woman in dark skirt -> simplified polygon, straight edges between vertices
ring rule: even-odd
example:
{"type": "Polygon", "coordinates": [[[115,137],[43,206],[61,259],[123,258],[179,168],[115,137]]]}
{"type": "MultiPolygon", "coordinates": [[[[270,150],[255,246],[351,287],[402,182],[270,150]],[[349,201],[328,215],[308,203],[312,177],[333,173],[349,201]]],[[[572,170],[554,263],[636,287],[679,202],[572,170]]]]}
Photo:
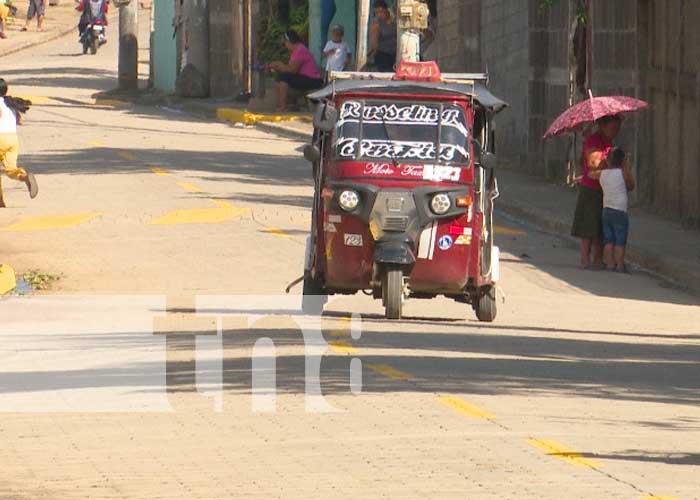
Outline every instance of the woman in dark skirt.
{"type": "Polygon", "coordinates": [[[608,154],[612,149],[614,140],[620,132],[621,120],[620,116],[608,116],[598,120],[598,130],[585,139],[583,151],[583,175],[579,183],[579,192],[572,230],[572,235],[581,240],[581,267],[585,269],[602,269],[603,265],[602,236],[602,223],[603,193],[596,172],[605,167],[608,154]]]}

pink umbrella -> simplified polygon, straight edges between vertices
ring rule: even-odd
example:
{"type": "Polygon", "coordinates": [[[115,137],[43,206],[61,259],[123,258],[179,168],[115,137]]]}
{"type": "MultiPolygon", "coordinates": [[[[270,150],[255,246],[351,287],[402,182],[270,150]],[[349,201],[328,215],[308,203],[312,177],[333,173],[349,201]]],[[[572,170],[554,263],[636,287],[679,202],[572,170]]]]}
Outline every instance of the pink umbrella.
{"type": "Polygon", "coordinates": [[[625,96],[615,96],[593,97],[591,93],[591,97],[568,109],[555,120],[544,136],[545,139],[564,133],[575,132],[603,117],[608,116],[631,113],[644,109],[649,106],[645,101],[625,96]]]}

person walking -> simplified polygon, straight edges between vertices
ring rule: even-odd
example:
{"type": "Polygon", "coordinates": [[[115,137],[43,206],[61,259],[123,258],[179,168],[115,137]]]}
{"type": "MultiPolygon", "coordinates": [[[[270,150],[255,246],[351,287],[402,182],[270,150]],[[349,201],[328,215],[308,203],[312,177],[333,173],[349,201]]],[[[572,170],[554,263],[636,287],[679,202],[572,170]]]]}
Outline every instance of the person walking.
{"type": "MultiPolygon", "coordinates": [[[[19,153],[19,144],[17,132],[17,126],[21,119],[21,115],[19,111],[15,109],[13,105],[15,101],[7,97],[8,87],[4,79],[0,79],[0,173],[4,173],[8,177],[14,180],[25,183],[32,199],[36,197],[38,193],[38,185],[34,175],[17,166],[17,162],[19,153]]],[[[0,179],[0,209],[6,206],[3,198],[2,191],[1,176],[0,179]]]]}
{"type": "Polygon", "coordinates": [[[6,39],[7,37],[4,31],[5,25],[10,13],[10,9],[7,5],[5,0],[0,0],[0,39],[6,39]]]}
{"type": "Polygon", "coordinates": [[[43,25],[45,14],[45,0],[29,0],[27,15],[26,21],[24,26],[21,31],[27,31],[31,20],[36,16],[37,22],[37,31],[42,32],[43,30],[43,25]]]}

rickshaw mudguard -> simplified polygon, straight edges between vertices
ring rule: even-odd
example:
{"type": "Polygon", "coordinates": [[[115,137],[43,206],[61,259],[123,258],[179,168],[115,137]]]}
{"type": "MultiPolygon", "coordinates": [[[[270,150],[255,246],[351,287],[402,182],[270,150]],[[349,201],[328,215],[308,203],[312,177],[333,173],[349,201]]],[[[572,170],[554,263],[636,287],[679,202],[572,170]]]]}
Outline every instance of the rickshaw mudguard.
{"type": "Polygon", "coordinates": [[[374,262],[381,265],[413,266],[416,262],[416,257],[414,249],[414,244],[412,240],[400,236],[397,238],[393,238],[375,243],[374,262]]]}

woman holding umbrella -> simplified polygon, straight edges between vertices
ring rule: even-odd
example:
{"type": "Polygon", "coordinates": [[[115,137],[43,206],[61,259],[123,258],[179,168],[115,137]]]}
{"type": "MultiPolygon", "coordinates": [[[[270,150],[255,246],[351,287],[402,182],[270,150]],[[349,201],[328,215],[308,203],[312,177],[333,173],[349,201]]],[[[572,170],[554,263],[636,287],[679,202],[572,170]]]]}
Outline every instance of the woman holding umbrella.
{"type": "Polygon", "coordinates": [[[586,138],[583,149],[583,161],[582,170],[583,174],[579,182],[579,193],[571,235],[581,240],[581,267],[585,269],[601,269],[603,265],[602,228],[603,193],[599,178],[599,173],[606,165],[607,158],[621,129],[621,119],[619,115],[601,117],[597,122],[598,126],[597,131],[586,138]]]}
{"type": "Polygon", "coordinates": [[[582,164],[582,176],[579,182],[579,192],[572,230],[572,235],[581,240],[581,267],[585,269],[603,269],[602,227],[603,193],[599,180],[601,171],[607,167],[607,158],[621,129],[622,115],[646,108],[647,102],[624,96],[595,97],[591,97],[564,112],[552,125],[544,137],[547,138],[584,129],[595,123],[597,127],[595,132],[587,136],[584,142],[582,164]]]}

